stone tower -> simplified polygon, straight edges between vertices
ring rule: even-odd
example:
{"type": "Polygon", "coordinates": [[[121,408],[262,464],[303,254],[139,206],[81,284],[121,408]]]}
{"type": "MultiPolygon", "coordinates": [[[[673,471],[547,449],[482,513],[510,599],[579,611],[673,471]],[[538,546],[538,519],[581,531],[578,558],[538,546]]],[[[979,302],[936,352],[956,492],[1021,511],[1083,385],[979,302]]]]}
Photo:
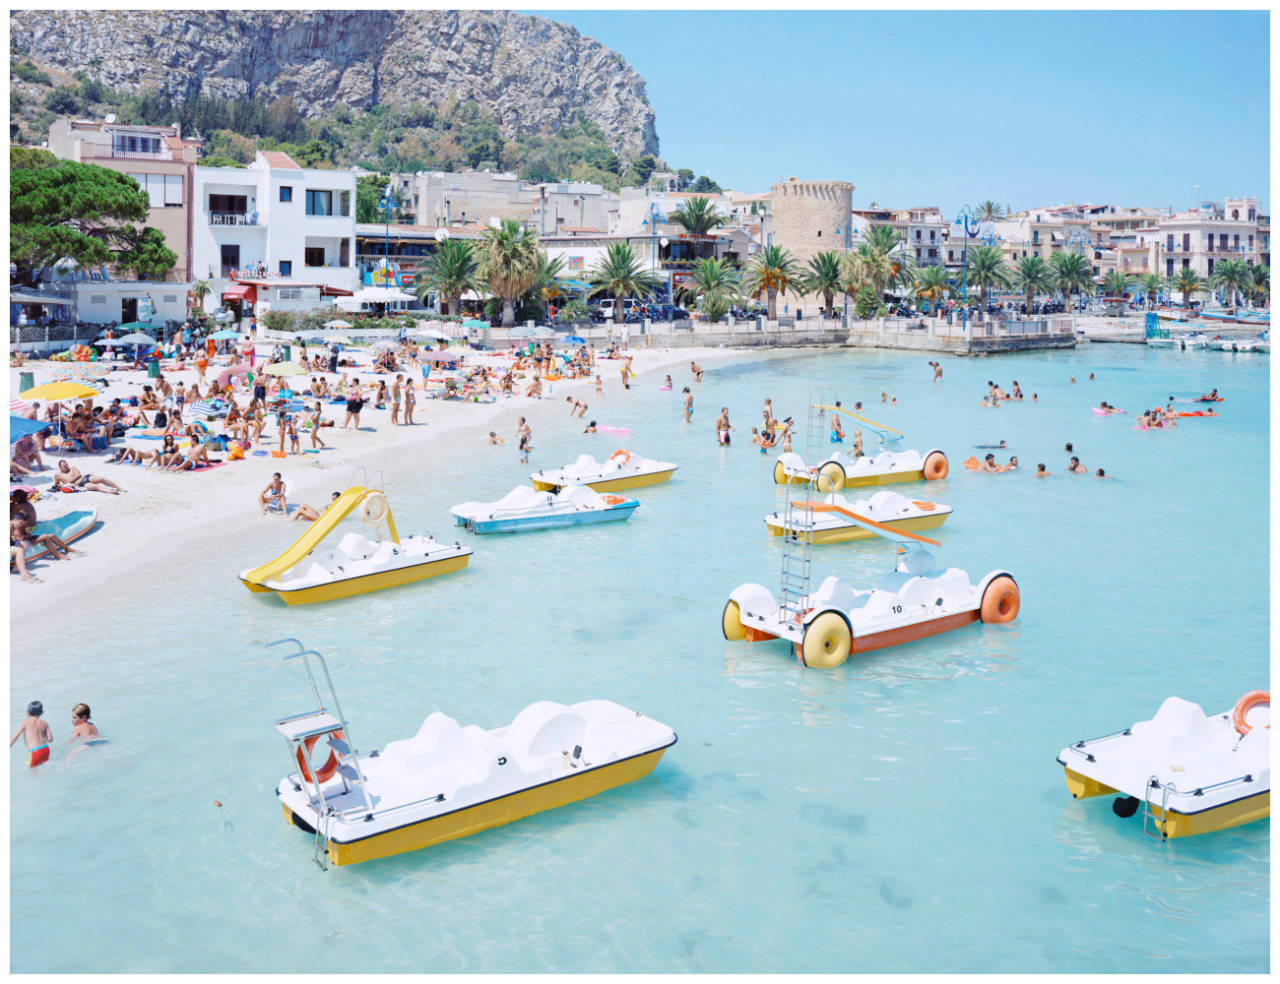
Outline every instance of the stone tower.
{"type": "MultiPolygon", "coordinates": [[[[802,268],[819,252],[834,250],[844,253],[846,230],[851,217],[853,183],[843,181],[799,181],[794,177],[771,186],[772,243],[788,250],[802,268]]],[[[816,309],[822,299],[799,296],[788,290],[786,297],[793,309],[798,306],[816,309]]]]}

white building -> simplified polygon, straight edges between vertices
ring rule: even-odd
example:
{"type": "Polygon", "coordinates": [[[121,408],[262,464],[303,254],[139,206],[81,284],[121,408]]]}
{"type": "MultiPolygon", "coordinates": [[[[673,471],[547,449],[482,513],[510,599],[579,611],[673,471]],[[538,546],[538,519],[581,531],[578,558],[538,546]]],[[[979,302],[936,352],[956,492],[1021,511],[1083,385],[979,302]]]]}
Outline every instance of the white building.
{"type": "Polygon", "coordinates": [[[242,302],[318,306],[321,298],[350,295],[358,287],[355,254],[355,175],[349,171],[304,169],[282,152],[259,152],[248,167],[195,168],[194,277],[211,280],[214,304],[223,299],[242,302]],[[256,287],[245,289],[250,280],[256,287]]]}

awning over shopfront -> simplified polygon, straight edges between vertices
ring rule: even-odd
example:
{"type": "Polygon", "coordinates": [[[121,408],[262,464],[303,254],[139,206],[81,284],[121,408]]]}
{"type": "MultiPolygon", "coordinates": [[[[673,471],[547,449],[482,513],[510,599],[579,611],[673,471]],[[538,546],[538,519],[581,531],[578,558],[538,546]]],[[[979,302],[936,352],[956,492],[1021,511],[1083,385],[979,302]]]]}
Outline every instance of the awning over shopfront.
{"type": "Polygon", "coordinates": [[[256,303],[256,287],[251,284],[236,283],[231,285],[222,295],[224,300],[234,300],[245,301],[249,303],[256,303]]]}

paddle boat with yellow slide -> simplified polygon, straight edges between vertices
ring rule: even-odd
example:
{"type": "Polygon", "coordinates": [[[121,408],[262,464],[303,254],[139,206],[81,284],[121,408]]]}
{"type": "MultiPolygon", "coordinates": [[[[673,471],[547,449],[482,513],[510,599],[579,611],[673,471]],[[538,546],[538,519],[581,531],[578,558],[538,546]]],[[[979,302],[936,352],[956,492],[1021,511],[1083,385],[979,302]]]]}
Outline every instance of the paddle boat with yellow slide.
{"type": "Polygon", "coordinates": [[[1269,817],[1269,691],[1251,691],[1240,698],[1232,710],[1208,716],[1198,704],[1175,696],[1167,697],[1151,720],[1139,721],[1121,732],[1076,742],[1063,749],[1056,760],[1063,766],[1068,790],[1075,800],[1117,794],[1111,811],[1125,819],[1142,810],[1144,831],[1165,840],[1226,829],[1269,817]]]}
{"type": "Polygon", "coordinates": [[[428,534],[400,537],[385,495],[381,489],[355,485],[343,491],[289,548],[269,563],[241,572],[240,579],[251,592],[272,592],[289,605],[323,602],[406,584],[465,568],[473,551],[459,542],[439,542],[428,534]],[[353,531],[344,535],[336,545],[321,547],[322,542],[352,513],[375,532],[376,540],[353,531]]]}
{"type": "Polygon", "coordinates": [[[858,590],[836,576],[826,577],[815,591],[810,589],[807,560],[790,567],[784,562],[778,598],[761,584],[747,583],[733,589],[722,612],[723,636],[732,641],[782,639],[793,643],[797,657],[807,666],[826,668],[842,665],[852,653],[859,653],[917,640],[976,622],[999,624],[1014,620],[1020,608],[1020,594],[1011,573],[995,569],[975,584],[958,568],[939,568],[923,544],[938,546],[938,542],[914,533],[895,529],[834,503],[806,502],[804,512],[834,512],[869,531],[899,544],[895,569],[870,589],[858,590]]]}
{"type": "Polygon", "coordinates": [[[599,492],[616,492],[666,482],[672,477],[678,466],[673,463],[645,458],[622,449],[613,452],[604,462],[597,462],[591,455],[583,454],[573,464],[557,469],[539,471],[530,475],[534,491],[548,491],[557,492],[567,486],[584,486],[599,492]]]}
{"type": "Polygon", "coordinates": [[[285,738],[292,770],[275,788],[286,822],[314,836],[314,858],[320,866],[351,864],[404,853],[465,836],[591,797],[648,775],[678,738],[671,728],[608,700],[588,700],[569,705],[539,700],[520,711],[509,725],[488,731],[475,725],[462,726],[441,712],[432,712],[413,736],[365,754],[356,749],[323,657],[292,638],[269,644],[293,646],[285,660],[302,657],[315,701],[314,708],[277,721],[274,728],[285,738]],[[322,700],[312,660],[323,674],[328,700],[322,700]]]}
{"type": "Polygon", "coordinates": [[[836,442],[838,433],[834,428],[835,414],[844,415],[863,424],[880,443],[879,453],[858,455],[855,451],[837,450],[813,466],[809,466],[800,455],[790,452],[782,453],[774,463],[773,478],[776,485],[811,483],[822,494],[838,492],[845,488],[870,486],[904,482],[941,480],[947,476],[949,469],[947,458],[943,451],[935,448],[924,452],[892,449],[904,438],[900,432],[833,404],[818,404],[812,408],[819,428],[825,430],[827,425],[823,415],[831,414],[832,425],[831,440],[836,442]]]}
{"type": "Polygon", "coordinates": [[[882,489],[865,500],[850,501],[836,492],[828,496],[820,503],[838,507],[844,511],[813,511],[804,503],[793,504],[789,515],[784,509],[766,515],[764,520],[770,536],[786,535],[806,539],[815,544],[823,544],[875,538],[876,533],[849,519],[845,513],[850,512],[867,517],[895,530],[918,531],[939,528],[953,513],[952,507],[944,504],[911,499],[890,490],[882,489]]]}

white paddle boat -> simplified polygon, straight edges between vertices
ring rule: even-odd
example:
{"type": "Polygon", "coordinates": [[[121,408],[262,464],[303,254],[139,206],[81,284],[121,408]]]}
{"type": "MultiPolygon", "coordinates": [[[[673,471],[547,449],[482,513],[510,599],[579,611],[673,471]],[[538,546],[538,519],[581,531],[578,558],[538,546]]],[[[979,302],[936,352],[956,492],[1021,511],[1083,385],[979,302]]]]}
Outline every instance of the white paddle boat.
{"type": "Polygon", "coordinates": [[[845,511],[815,512],[807,509],[803,502],[791,510],[790,518],[783,510],[767,514],[764,521],[771,536],[786,535],[806,539],[815,544],[822,544],[874,538],[876,533],[852,521],[846,514],[850,512],[867,517],[895,530],[919,531],[940,527],[953,513],[952,507],[939,503],[911,499],[885,488],[865,500],[850,501],[836,492],[821,500],[822,504],[838,506],[845,511]]]}
{"type": "Polygon", "coordinates": [[[537,491],[557,491],[569,485],[585,486],[599,492],[614,492],[667,482],[678,468],[676,464],[642,457],[621,449],[614,452],[603,462],[598,462],[590,455],[581,455],[573,464],[557,469],[544,470],[531,474],[532,488],[537,491]]]}
{"type": "Polygon", "coordinates": [[[356,863],[407,852],[472,834],[586,798],[648,775],[678,738],[670,728],[608,700],[590,700],[568,705],[543,700],[529,705],[508,725],[488,731],[472,724],[464,727],[440,712],[430,714],[414,736],[365,754],[356,750],[322,656],[290,638],[269,644],[295,647],[284,659],[303,657],[316,707],[277,721],[275,727],[286,741],[293,770],[275,787],[287,822],[315,836],[315,860],[323,867],[356,863]],[[323,673],[329,699],[323,702],[310,660],[315,659],[323,673]]]}
{"type": "Polygon", "coordinates": [[[1113,813],[1125,819],[1142,809],[1144,830],[1165,840],[1225,829],[1269,817],[1269,691],[1253,691],[1241,697],[1232,710],[1208,717],[1199,705],[1175,696],[1167,697],[1152,719],[1138,722],[1121,732],[1076,742],[1062,750],[1056,761],[1063,766],[1068,790],[1076,800],[1119,793],[1112,805],[1113,813]]]}
{"type": "Polygon", "coordinates": [[[611,494],[602,494],[583,486],[566,486],[557,493],[534,490],[527,486],[518,486],[501,499],[490,503],[469,502],[456,505],[451,510],[456,525],[478,534],[528,531],[627,520],[639,505],[637,500],[611,494]]]}

